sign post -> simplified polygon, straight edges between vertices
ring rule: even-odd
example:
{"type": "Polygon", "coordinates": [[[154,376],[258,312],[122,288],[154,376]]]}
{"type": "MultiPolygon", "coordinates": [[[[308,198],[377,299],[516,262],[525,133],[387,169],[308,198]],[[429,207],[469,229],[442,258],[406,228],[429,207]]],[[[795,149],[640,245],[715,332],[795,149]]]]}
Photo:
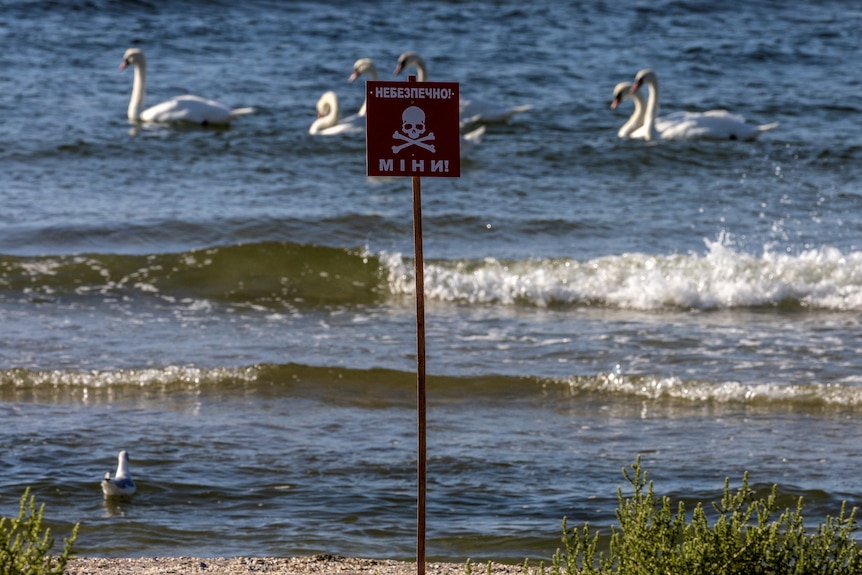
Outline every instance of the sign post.
{"type": "Polygon", "coordinates": [[[426,381],[424,290],[424,264],[422,239],[421,192],[421,176],[440,177],[460,177],[459,87],[458,83],[430,82],[417,83],[415,76],[410,76],[407,82],[370,81],[366,83],[367,108],[366,127],[367,176],[412,176],[417,343],[417,403],[418,425],[417,484],[417,575],[425,575],[426,545],[426,381]]]}

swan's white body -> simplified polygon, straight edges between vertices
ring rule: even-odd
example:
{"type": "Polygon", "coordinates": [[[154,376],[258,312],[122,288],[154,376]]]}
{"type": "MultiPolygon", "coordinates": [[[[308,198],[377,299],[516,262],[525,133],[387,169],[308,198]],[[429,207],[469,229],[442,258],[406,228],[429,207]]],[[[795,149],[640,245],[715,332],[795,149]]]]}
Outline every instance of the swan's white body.
{"type": "Polygon", "coordinates": [[[129,471],[129,462],[127,450],[119,451],[118,458],[118,465],[115,475],[112,479],[107,471],[101,482],[101,487],[105,497],[129,495],[135,494],[136,486],[129,471]]]}
{"type": "Polygon", "coordinates": [[[632,131],[628,137],[648,140],[661,139],[670,140],[693,139],[728,140],[752,140],[764,132],[775,128],[779,123],[760,125],[748,124],[742,116],[723,110],[712,110],[705,112],[678,112],[658,117],[659,101],[659,92],[657,76],[652,69],[645,69],[638,72],[631,87],[631,93],[635,96],[643,85],[649,86],[650,92],[644,110],[642,126],[632,131]]]}
{"type": "Polygon", "coordinates": [[[232,109],[221,103],[192,95],[178,96],[143,110],[146,92],[146,60],[142,52],[136,48],[131,48],[126,51],[119,67],[121,71],[130,66],[134,67],[133,87],[128,109],[128,119],[133,122],[156,123],[172,123],[183,122],[204,125],[223,125],[228,124],[237,117],[255,112],[254,108],[242,108],[232,109]]]}
{"type": "Polygon", "coordinates": [[[313,135],[333,135],[353,133],[360,133],[365,131],[365,116],[357,114],[341,119],[339,101],[336,92],[328,91],[321,95],[316,105],[318,117],[310,126],[309,133],[313,135]]]}
{"type": "MultiPolygon", "coordinates": [[[[518,106],[507,106],[482,100],[470,99],[461,96],[459,103],[459,123],[462,128],[474,123],[495,123],[506,122],[514,115],[531,109],[530,105],[518,106]]],[[[427,69],[424,61],[416,52],[410,51],[401,54],[393,74],[397,75],[406,68],[413,67],[417,69],[417,81],[422,82],[428,79],[427,69]]]]}
{"type": "Polygon", "coordinates": [[[486,126],[482,125],[464,134],[460,134],[460,155],[462,158],[467,156],[475,147],[479,145],[486,130],[486,126]]]}

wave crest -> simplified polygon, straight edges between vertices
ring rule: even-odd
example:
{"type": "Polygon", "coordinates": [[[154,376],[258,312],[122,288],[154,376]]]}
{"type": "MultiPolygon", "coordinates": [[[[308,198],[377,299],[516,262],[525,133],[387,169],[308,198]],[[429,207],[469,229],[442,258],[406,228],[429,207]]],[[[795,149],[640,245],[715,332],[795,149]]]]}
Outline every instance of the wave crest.
{"type": "Polygon", "coordinates": [[[680,379],[676,377],[633,376],[613,372],[596,376],[579,376],[563,379],[558,382],[574,393],[597,393],[605,395],[621,395],[651,400],[671,399],[702,404],[708,403],[758,405],[823,406],[857,408],[862,407],[862,380],[831,384],[815,383],[800,385],[785,385],[774,383],[743,384],[737,381],[712,382],[680,379]]]}
{"type": "MultiPolygon", "coordinates": [[[[862,252],[843,253],[836,248],[824,247],[805,251],[795,255],[771,253],[767,248],[760,257],[739,252],[723,241],[706,241],[707,251],[704,255],[692,254],[657,255],[637,253],[607,256],[585,261],[562,258],[507,261],[489,258],[480,261],[426,262],[425,281],[426,296],[439,300],[472,303],[523,304],[539,306],[572,305],[600,305],[645,311],[672,308],[709,310],[754,307],[810,308],[843,311],[862,311],[862,252]]],[[[399,254],[381,255],[391,291],[396,294],[414,293],[413,274],[399,254]]]]}
{"type": "MultiPolygon", "coordinates": [[[[207,396],[219,398],[232,394],[265,398],[287,397],[373,409],[415,409],[415,373],[384,369],[365,369],[289,364],[261,364],[230,368],[201,368],[189,366],[103,371],[14,369],[0,371],[0,400],[8,402],[37,401],[48,403],[138,401],[180,401],[185,398],[196,402],[207,396]]],[[[566,408],[567,402],[596,402],[626,410],[671,405],[684,411],[710,406],[741,406],[769,410],[859,410],[862,406],[862,376],[835,383],[783,384],[765,382],[748,385],[737,381],[710,381],[622,373],[618,369],[614,372],[556,378],[525,376],[484,375],[465,377],[429,375],[429,401],[433,403],[522,401],[532,398],[566,408]]]]}
{"type": "MultiPolygon", "coordinates": [[[[726,237],[706,242],[706,253],[660,255],[643,253],[610,255],[582,261],[571,258],[425,260],[425,288],[428,299],[455,303],[540,306],[603,306],[644,311],[671,309],[705,310],[767,307],[845,311],[862,311],[862,252],[846,252],[827,246],[795,253],[773,253],[766,247],[760,256],[738,251],[726,237]]],[[[266,308],[325,305],[360,305],[379,302],[390,296],[412,295],[416,287],[412,259],[399,253],[268,242],[247,245],[209,248],[174,254],[0,257],[0,290],[12,299],[23,298],[37,301],[68,298],[113,297],[150,297],[169,302],[197,301],[266,308]]]]}

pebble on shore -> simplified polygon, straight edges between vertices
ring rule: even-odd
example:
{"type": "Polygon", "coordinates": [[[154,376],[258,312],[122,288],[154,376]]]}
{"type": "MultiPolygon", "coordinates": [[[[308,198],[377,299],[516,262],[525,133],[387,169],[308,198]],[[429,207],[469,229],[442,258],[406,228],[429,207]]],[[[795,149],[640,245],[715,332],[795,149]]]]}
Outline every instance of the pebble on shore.
{"type": "MultiPolygon", "coordinates": [[[[79,557],[70,560],[66,567],[66,575],[175,575],[179,574],[234,575],[245,575],[259,573],[277,575],[415,575],[418,569],[415,562],[353,558],[328,555],[315,555],[306,557],[274,558],[192,558],[188,557],[164,558],[95,558],[79,557]]],[[[476,563],[471,566],[473,572],[485,575],[523,575],[523,565],[491,564],[490,571],[487,563],[476,563]]],[[[438,563],[426,562],[426,575],[466,575],[467,563],[438,563]]]]}

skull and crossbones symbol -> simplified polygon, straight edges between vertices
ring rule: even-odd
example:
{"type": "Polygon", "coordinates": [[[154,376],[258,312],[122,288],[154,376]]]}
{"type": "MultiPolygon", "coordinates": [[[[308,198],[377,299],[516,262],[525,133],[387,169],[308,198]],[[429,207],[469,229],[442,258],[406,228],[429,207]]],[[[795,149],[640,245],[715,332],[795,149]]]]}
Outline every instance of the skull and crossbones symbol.
{"type": "Polygon", "coordinates": [[[435,145],[426,143],[426,141],[433,141],[435,137],[433,132],[423,136],[427,129],[425,119],[425,112],[420,108],[416,106],[410,106],[403,111],[402,116],[402,132],[395,131],[392,138],[406,143],[392,146],[392,152],[396,154],[407,147],[415,145],[435,153],[435,145]]]}

